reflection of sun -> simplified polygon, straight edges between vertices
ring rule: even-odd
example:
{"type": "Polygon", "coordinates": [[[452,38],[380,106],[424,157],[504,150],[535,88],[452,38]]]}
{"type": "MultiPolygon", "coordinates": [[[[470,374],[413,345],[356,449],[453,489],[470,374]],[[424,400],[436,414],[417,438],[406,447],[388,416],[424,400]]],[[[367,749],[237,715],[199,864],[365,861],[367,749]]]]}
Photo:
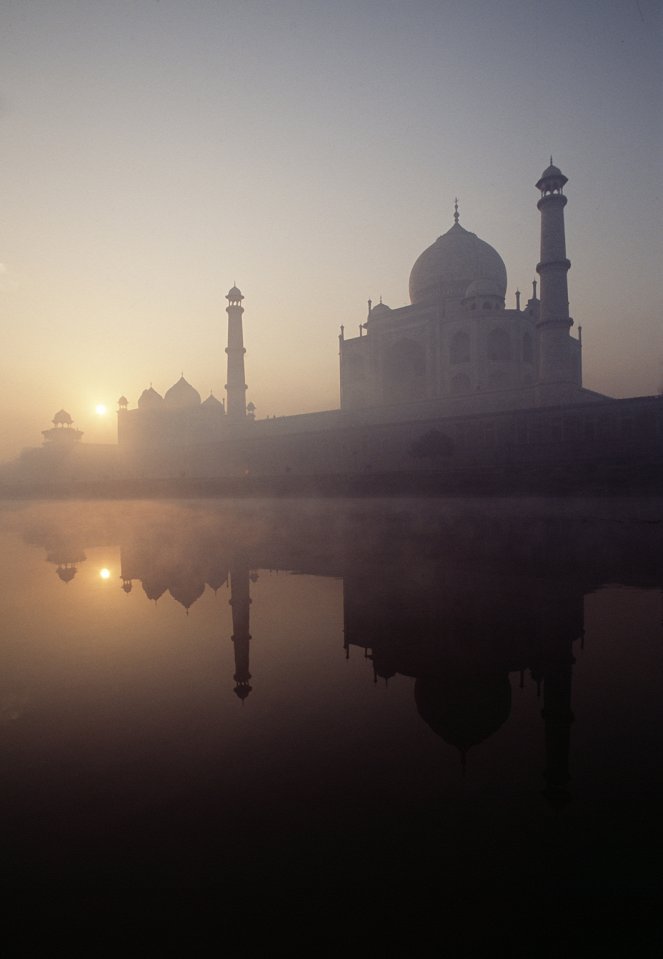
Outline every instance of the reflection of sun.
{"type": "Polygon", "coordinates": [[[107,409],[106,405],[102,404],[97,404],[95,408],[97,414],[101,416],[105,415],[107,411],[107,409]]]}
{"type": "Polygon", "coordinates": [[[109,569],[107,568],[102,568],[99,573],[100,578],[104,580],[108,580],[110,578],[111,574],[109,569]]]}

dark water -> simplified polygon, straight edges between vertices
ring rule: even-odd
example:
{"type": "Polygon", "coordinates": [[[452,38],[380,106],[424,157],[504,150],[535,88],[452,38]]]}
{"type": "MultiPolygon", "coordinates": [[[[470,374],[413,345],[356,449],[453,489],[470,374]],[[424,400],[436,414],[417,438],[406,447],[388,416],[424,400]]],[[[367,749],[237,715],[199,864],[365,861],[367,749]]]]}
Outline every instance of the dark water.
{"type": "Polygon", "coordinates": [[[441,896],[536,888],[546,894],[647,897],[660,895],[663,561],[663,508],[654,501],[391,501],[44,503],[6,506],[1,514],[4,618],[0,679],[3,849],[2,873],[4,889],[245,889],[299,899],[318,895],[331,904],[425,891],[441,896]]]}

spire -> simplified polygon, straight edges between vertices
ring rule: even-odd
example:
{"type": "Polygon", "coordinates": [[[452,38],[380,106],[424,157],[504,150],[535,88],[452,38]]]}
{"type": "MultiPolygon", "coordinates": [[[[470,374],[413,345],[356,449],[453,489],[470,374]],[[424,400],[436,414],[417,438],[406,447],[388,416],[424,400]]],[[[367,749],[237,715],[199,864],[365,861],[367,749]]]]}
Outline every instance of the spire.
{"type": "Polygon", "coordinates": [[[455,197],[454,204],[454,220],[455,224],[458,224],[459,220],[458,203],[458,199],[459,198],[455,197]]]}

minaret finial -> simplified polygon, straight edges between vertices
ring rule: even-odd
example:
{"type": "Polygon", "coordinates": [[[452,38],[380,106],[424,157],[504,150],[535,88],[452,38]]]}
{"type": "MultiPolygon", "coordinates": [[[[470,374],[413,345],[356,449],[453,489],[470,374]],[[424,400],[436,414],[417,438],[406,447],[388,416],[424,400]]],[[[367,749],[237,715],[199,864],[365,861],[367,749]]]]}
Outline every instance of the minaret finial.
{"type": "Polygon", "coordinates": [[[553,157],[551,153],[550,158],[550,166],[553,166],[553,157]]]}
{"type": "Polygon", "coordinates": [[[455,197],[454,206],[454,220],[457,225],[459,220],[458,203],[458,199],[459,198],[455,197]]]}

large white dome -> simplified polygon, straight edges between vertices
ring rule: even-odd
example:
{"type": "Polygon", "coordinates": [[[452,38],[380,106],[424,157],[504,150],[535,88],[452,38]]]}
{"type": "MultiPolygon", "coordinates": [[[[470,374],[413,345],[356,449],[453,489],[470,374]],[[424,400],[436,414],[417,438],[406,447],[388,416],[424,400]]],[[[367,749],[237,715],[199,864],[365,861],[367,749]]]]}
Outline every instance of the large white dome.
{"type": "Polygon", "coordinates": [[[487,280],[497,294],[503,297],[506,293],[507,277],[505,264],[495,249],[472,233],[466,230],[456,222],[447,233],[441,236],[418,257],[411,271],[409,285],[411,304],[435,302],[450,296],[464,296],[469,285],[476,280],[487,280]]]}

